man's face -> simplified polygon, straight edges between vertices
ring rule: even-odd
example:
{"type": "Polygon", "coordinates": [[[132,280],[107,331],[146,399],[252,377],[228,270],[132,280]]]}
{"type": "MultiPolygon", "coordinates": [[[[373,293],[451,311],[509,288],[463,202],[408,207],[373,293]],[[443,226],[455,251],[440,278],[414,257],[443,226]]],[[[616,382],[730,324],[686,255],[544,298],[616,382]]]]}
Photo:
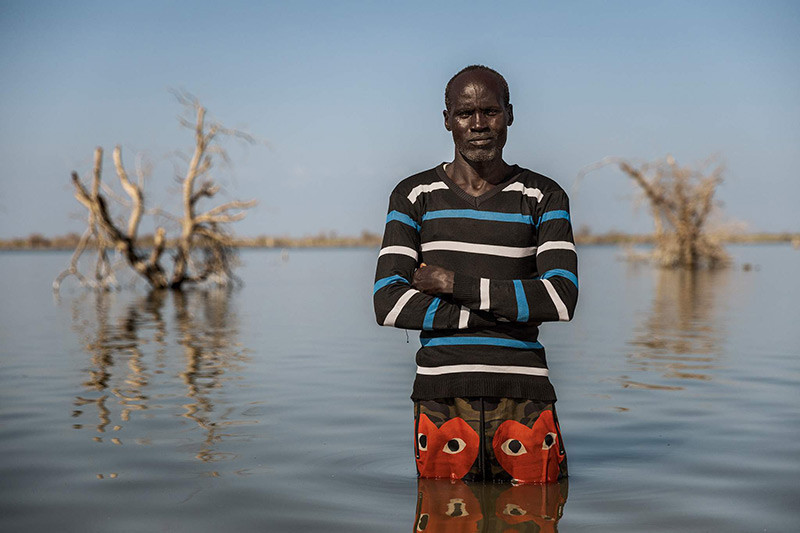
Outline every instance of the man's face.
{"type": "Polygon", "coordinates": [[[451,131],[456,149],[466,161],[483,162],[500,159],[507,137],[507,128],[513,121],[513,114],[511,106],[504,106],[502,89],[498,80],[490,73],[479,71],[470,71],[459,76],[452,84],[450,96],[451,108],[444,111],[445,126],[447,130],[451,131]]]}

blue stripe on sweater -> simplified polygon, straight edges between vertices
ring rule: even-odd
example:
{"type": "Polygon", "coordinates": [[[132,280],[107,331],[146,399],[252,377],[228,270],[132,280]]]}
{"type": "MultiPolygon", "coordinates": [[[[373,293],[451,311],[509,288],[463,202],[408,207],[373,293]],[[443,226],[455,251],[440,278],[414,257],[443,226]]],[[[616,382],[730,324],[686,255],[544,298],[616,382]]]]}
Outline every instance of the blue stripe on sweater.
{"type": "Polygon", "coordinates": [[[561,219],[570,220],[569,213],[565,210],[554,210],[546,212],[540,217],[538,222],[536,225],[537,227],[544,222],[552,220],[561,219]]]}
{"type": "Polygon", "coordinates": [[[373,293],[374,295],[377,291],[386,286],[393,283],[401,283],[408,284],[407,280],[401,276],[397,275],[387,277],[383,278],[375,282],[374,287],[373,293]]]}
{"type": "Polygon", "coordinates": [[[517,305],[517,322],[527,322],[529,318],[529,309],[527,300],[521,280],[513,280],[517,305]]]}
{"type": "Polygon", "coordinates": [[[420,227],[411,217],[405,214],[395,210],[388,213],[386,220],[387,225],[391,221],[397,221],[412,227],[419,231],[420,227]]]}
{"type": "Polygon", "coordinates": [[[467,209],[449,209],[445,210],[430,211],[424,214],[422,218],[423,221],[436,219],[451,218],[461,218],[503,222],[522,223],[532,225],[534,224],[532,216],[515,213],[491,212],[467,209]]]}
{"type": "Polygon", "coordinates": [[[435,297],[430,304],[427,309],[424,319],[423,326],[422,330],[433,330],[433,323],[436,312],[441,301],[440,299],[435,297]]]}
{"type": "Polygon", "coordinates": [[[435,337],[433,338],[421,337],[420,341],[423,347],[442,346],[473,345],[482,345],[497,346],[524,349],[541,349],[544,347],[538,342],[521,341],[515,339],[488,337],[435,337]]]}
{"type": "Polygon", "coordinates": [[[540,276],[540,279],[547,279],[551,277],[558,276],[566,278],[574,284],[577,289],[578,287],[578,281],[577,276],[573,273],[569,271],[562,269],[553,269],[547,271],[540,276]]]}

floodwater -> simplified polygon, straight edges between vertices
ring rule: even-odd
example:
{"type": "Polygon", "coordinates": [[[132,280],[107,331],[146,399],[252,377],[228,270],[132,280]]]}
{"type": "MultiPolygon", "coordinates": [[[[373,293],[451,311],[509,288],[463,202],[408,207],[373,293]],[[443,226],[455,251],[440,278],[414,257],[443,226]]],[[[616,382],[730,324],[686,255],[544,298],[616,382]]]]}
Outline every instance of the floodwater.
{"type": "Polygon", "coordinates": [[[144,287],[100,295],[65,284],[60,299],[53,299],[50,282],[69,261],[67,252],[0,253],[0,531],[319,531],[324,532],[571,531],[797,531],[800,515],[800,252],[785,244],[730,247],[737,265],[728,271],[687,274],[620,262],[618,248],[580,247],[581,297],[573,322],[544,325],[541,340],[546,345],[572,477],[561,485],[469,485],[439,481],[418,483],[413,469],[411,392],[417,333],[377,327],[370,301],[376,250],[359,250],[243,251],[243,288],[230,294],[220,291],[148,295],[144,287]]]}

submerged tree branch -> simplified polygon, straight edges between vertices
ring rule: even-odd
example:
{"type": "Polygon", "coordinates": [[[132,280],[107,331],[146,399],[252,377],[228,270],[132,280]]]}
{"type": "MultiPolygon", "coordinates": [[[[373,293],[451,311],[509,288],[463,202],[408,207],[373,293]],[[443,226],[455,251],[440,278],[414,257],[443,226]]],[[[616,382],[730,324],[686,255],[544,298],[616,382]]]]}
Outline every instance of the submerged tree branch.
{"type": "Polygon", "coordinates": [[[115,221],[111,213],[107,197],[119,199],[102,181],[103,150],[99,147],[95,150],[91,184],[88,189],[75,171],[71,174],[76,198],[88,211],[87,228],[78,244],[68,267],[54,280],[53,289],[58,291],[64,279],[72,274],[84,286],[107,289],[116,284],[114,269],[109,261],[108,250],[117,250],[132,270],[142,277],[154,288],[179,290],[187,284],[203,283],[213,280],[217,283],[226,284],[238,280],[231,271],[235,261],[234,241],[224,228],[226,224],[240,220],[246,216],[246,210],[254,206],[255,200],[245,201],[233,200],[211,208],[200,215],[196,214],[197,204],[204,198],[212,199],[221,189],[212,179],[206,178],[200,182],[213,166],[215,156],[227,161],[227,154],[217,143],[218,136],[232,136],[252,142],[252,138],[248,134],[227,128],[206,118],[206,111],[195,98],[185,93],[177,93],[178,100],[195,114],[195,123],[180,118],[182,124],[191,127],[195,141],[191,158],[181,181],[182,215],[176,218],[158,208],[146,210],[144,187],[146,171],[136,162],[137,183],[131,181],[123,163],[121,146],[116,146],[113,152],[113,161],[120,185],[132,202],[119,203],[129,211],[126,226],[115,221]],[[160,264],[169,241],[164,228],[158,226],[149,253],[138,236],[140,223],[145,215],[163,216],[179,223],[181,232],[173,242],[176,249],[170,276],[160,264]],[[95,265],[95,280],[91,281],[80,272],[79,260],[92,238],[96,240],[98,255],[95,265]]]}
{"type": "Polygon", "coordinates": [[[701,267],[712,268],[725,265],[730,261],[718,238],[708,232],[705,227],[708,218],[714,207],[714,195],[718,186],[722,182],[723,166],[719,164],[708,173],[708,164],[698,170],[680,166],[671,155],[662,160],[636,165],[622,158],[607,158],[586,167],[579,173],[578,180],[582,179],[587,173],[609,165],[616,166],[639,186],[648,201],[656,232],[653,257],[662,266],[694,269],[701,267]]]}

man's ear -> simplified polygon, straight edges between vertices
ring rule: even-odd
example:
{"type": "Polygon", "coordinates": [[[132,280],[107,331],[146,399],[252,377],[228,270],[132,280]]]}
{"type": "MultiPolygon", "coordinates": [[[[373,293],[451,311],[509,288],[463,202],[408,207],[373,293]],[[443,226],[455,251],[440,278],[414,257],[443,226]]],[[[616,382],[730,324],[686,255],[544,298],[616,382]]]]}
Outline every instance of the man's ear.
{"type": "Polygon", "coordinates": [[[513,122],[514,117],[513,114],[513,107],[510,103],[507,107],[507,111],[508,117],[507,126],[511,126],[513,122]]]}
{"type": "Polygon", "coordinates": [[[448,131],[451,131],[451,126],[450,126],[448,110],[446,108],[443,112],[444,122],[445,129],[448,131]]]}

